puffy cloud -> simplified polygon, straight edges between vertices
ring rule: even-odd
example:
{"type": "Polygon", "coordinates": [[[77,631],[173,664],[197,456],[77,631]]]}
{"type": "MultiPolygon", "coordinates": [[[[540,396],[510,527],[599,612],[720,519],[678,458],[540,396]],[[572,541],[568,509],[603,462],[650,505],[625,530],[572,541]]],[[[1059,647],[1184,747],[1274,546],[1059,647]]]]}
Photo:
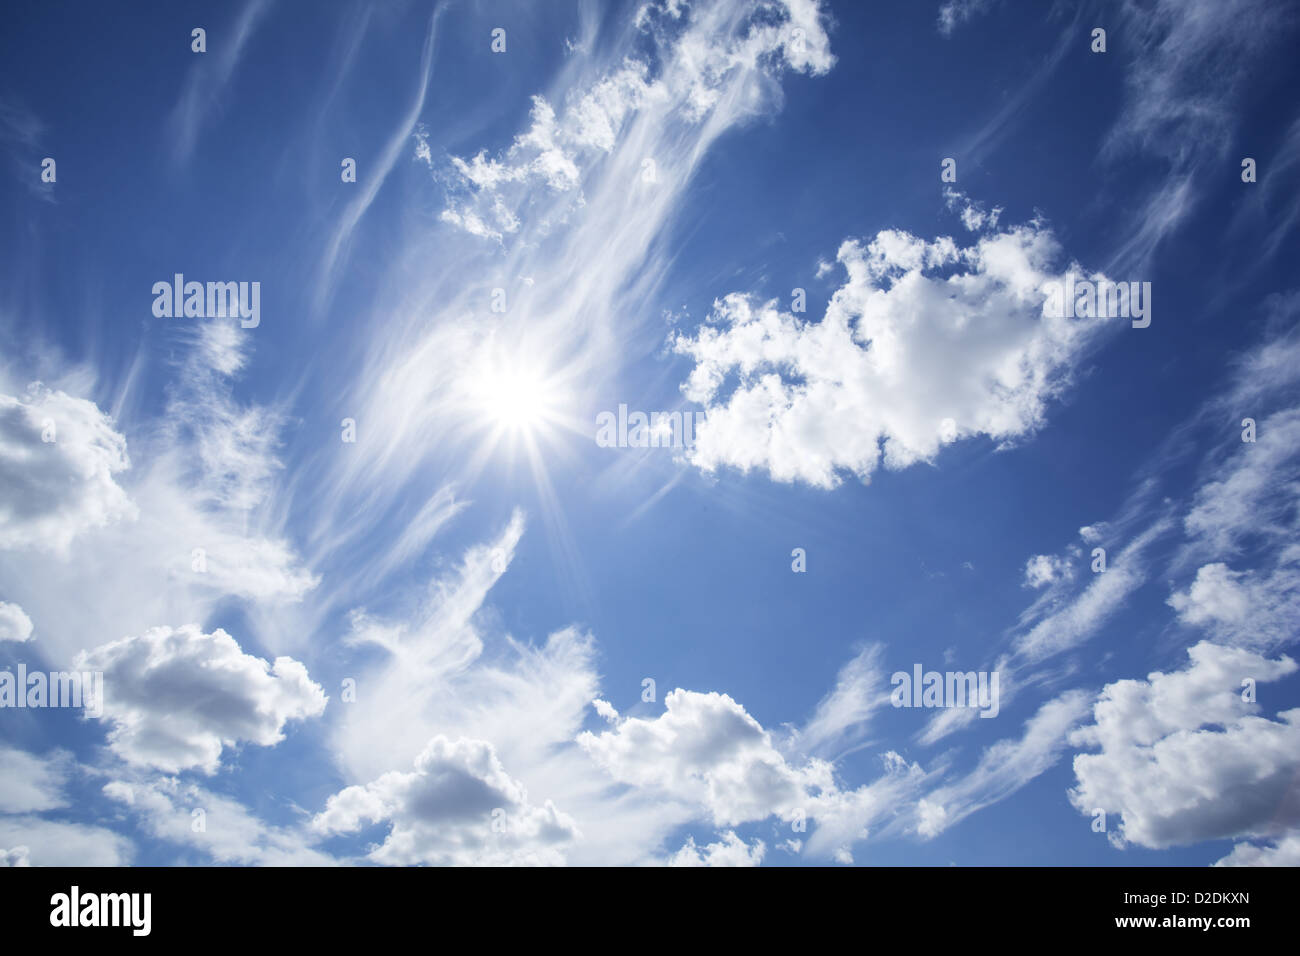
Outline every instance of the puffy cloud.
{"type": "Polygon", "coordinates": [[[0,813],[21,813],[54,809],[68,806],[63,791],[68,771],[68,760],[58,755],[43,759],[23,751],[0,745],[0,813]]]}
{"type": "Polygon", "coordinates": [[[1059,579],[1072,576],[1072,567],[1070,562],[1063,557],[1044,555],[1034,555],[1027,561],[1024,573],[1024,585],[1031,588],[1040,588],[1059,579]]]}
{"type": "Polygon", "coordinates": [[[739,293],[716,301],[710,325],[673,339],[674,349],[695,361],[683,391],[688,399],[706,406],[707,421],[699,427],[690,460],[708,473],[724,466],[766,470],[773,480],[833,488],[847,471],[866,482],[881,462],[891,470],[934,459],[943,445],[981,434],[1006,444],[1042,426],[1048,402],[1067,385],[1069,370],[1111,319],[1053,317],[1045,314],[1045,283],[1061,279],[1049,270],[1059,250],[1050,230],[1038,221],[980,237],[974,246],[959,249],[949,237],[928,242],[904,232],[884,230],[865,246],[853,239],[842,244],[837,257],[848,271],[848,281],[835,292],[821,322],[808,322],[739,293]]]}
{"type": "Polygon", "coordinates": [[[1243,681],[1248,678],[1263,684],[1295,672],[1297,664],[1286,656],[1272,661],[1248,650],[1201,642],[1188,650],[1190,662],[1185,669],[1171,673],[1154,672],[1145,680],[1122,680],[1107,685],[1094,708],[1095,723],[1076,730],[1070,742],[1100,751],[1078,754],[1073,761],[1077,783],[1069,799],[1084,814],[1099,808],[1123,817],[1111,839],[1120,846],[1127,842],[1157,848],[1236,836],[1277,835],[1300,822],[1300,794],[1294,783],[1300,768],[1300,709],[1282,711],[1275,720],[1260,716],[1257,702],[1243,700],[1243,681]]]}
{"type": "Polygon", "coordinates": [[[1300,831],[1291,831],[1273,845],[1258,845],[1247,843],[1237,843],[1228,855],[1216,862],[1214,866],[1284,866],[1291,867],[1300,866],[1300,831]]]}
{"type": "Polygon", "coordinates": [[[693,837],[688,836],[686,843],[668,861],[668,866],[679,867],[755,867],[761,864],[767,848],[762,840],[755,840],[752,845],[746,843],[733,831],[725,831],[720,842],[711,843],[702,848],[697,847],[693,837]]]}
{"type": "Polygon", "coordinates": [[[321,687],[311,681],[303,664],[288,657],[277,657],[273,664],[243,652],[237,642],[222,629],[206,635],[195,624],[177,628],[157,627],[138,637],[124,638],[78,654],[75,664],[79,670],[104,672],[104,719],[110,721],[109,746],[131,764],[152,766],[173,773],[192,767],[213,774],[219,765],[223,748],[245,741],[268,747],[281,741],[286,721],[320,715],[327,702],[321,687]]]}
{"type": "Polygon", "coordinates": [[[84,824],[52,821],[33,816],[0,816],[0,846],[10,847],[11,861],[16,853],[18,860],[26,859],[31,866],[98,867],[116,867],[129,865],[134,855],[134,847],[128,839],[103,827],[84,824]]]}
{"type": "Polygon", "coordinates": [[[1167,603],[1176,610],[1181,623],[1205,629],[1217,641],[1262,650],[1283,645],[1296,639],[1295,621],[1300,620],[1300,549],[1294,549],[1285,562],[1275,568],[1237,572],[1220,562],[1205,565],[1198,569],[1195,579],[1185,591],[1177,591],[1170,596],[1167,603]]]}
{"type": "Polygon", "coordinates": [[[355,832],[365,824],[383,821],[392,825],[386,840],[369,854],[375,862],[394,865],[551,865],[564,863],[563,846],[579,836],[575,823],[548,799],[541,807],[530,804],[525,788],[507,774],[490,743],[464,738],[452,741],[438,735],[418,757],[413,772],[392,771],[363,786],[351,786],[330,797],[325,808],[311,823],[321,835],[355,832]]]}
{"type": "Polygon", "coordinates": [[[12,603],[0,601],[0,641],[23,642],[29,640],[33,632],[33,625],[31,620],[19,605],[12,603]]]}
{"type": "Polygon", "coordinates": [[[628,718],[611,730],[596,735],[585,731],[577,740],[597,764],[620,782],[661,792],[705,807],[716,825],[731,826],[776,815],[788,818],[798,808],[807,807],[816,791],[833,789],[830,764],[812,759],[804,768],[793,768],[776,748],[768,732],[734,700],[725,694],[692,692],[676,688],[665,697],[665,713],[654,719],[628,718]]]}
{"type": "Polygon", "coordinates": [[[47,389],[38,383],[31,386],[23,398],[0,394],[0,484],[7,490],[0,504],[0,548],[42,550],[64,555],[74,538],[86,531],[135,515],[137,510],[113,476],[129,467],[125,438],[114,429],[114,423],[93,402],[47,389]]]}

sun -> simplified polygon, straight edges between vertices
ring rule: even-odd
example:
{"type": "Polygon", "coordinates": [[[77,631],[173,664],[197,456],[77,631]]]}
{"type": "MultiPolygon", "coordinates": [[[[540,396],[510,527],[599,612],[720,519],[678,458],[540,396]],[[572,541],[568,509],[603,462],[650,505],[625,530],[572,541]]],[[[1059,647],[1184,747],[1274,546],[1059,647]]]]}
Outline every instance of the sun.
{"type": "Polygon", "coordinates": [[[525,355],[522,350],[518,353],[503,353],[492,349],[465,370],[466,412],[473,424],[490,432],[494,438],[509,436],[535,440],[562,422],[568,402],[567,391],[539,356],[525,355]]]}

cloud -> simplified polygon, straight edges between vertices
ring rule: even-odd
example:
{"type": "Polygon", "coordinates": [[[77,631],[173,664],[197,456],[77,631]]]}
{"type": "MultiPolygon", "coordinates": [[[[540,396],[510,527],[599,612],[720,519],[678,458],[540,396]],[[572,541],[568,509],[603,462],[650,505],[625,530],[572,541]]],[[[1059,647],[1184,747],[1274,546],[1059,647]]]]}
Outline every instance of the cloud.
{"type": "Polygon", "coordinates": [[[760,865],[765,854],[766,846],[762,840],[756,840],[748,845],[731,830],[723,832],[721,841],[708,844],[702,849],[697,847],[693,837],[688,836],[686,843],[668,861],[668,865],[674,867],[755,867],[760,865]]]}
{"type": "Polygon", "coordinates": [[[767,471],[773,480],[831,488],[848,472],[867,482],[880,463],[893,470],[934,459],[943,445],[982,434],[1004,445],[1032,433],[1044,424],[1048,403],[1068,386],[1070,368],[1099,336],[1109,320],[1052,318],[1044,314],[1044,285],[1057,277],[1050,269],[1059,249],[1048,227],[1037,221],[980,237],[972,247],[960,248],[947,236],[930,242],[896,230],[881,231],[866,247],[853,239],[841,245],[837,258],[849,273],[819,322],[808,322],[739,293],[715,302],[710,322],[693,336],[675,335],[672,346],[695,362],[683,390],[687,398],[706,407],[707,419],[699,428],[690,461],[708,473],[724,466],[767,471]]]}
{"type": "Polygon", "coordinates": [[[1300,769],[1300,709],[1282,711],[1275,720],[1260,715],[1257,702],[1244,700],[1243,681],[1249,679],[1261,684],[1295,673],[1297,666],[1288,656],[1271,661],[1253,652],[1203,641],[1188,649],[1189,665],[1179,672],[1150,674],[1146,680],[1121,680],[1107,685],[1094,707],[1094,723],[1076,730],[1070,742],[1099,751],[1079,754],[1073,759],[1077,785],[1070,793],[1071,803],[1082,813],[1090,814],[1098,807],[1123,819],[1111,841],[1158,848],[1232,837],[1278,835],[1300,822],[1300,790],[1295,786],[1300,769]]]}
{"type": "Polygon", "coordinates": [[[181,94],[168,120],[173,141],[173,158],[178,163],[188,160],[196,145],[203,122],[219,102],[242,56],[245,46],[268,8],[268,0],[251,0],[242,9],[229,32],[208,30],[208,52],[190,54],[195,58],[181,89],[181,94]]]}
{"type": "Polygon", "coordinates": [[[1233,571],[1222,561],[1205,565],[1198,569],[1195,579],[1187,590],[1174,592],[1167,600],[1183,624],[1204,629],[1215,641],[1260,650],[1281,646],[1296,640],[1295,622],[1300,619],[1300,549],[1292,549],[1286,564],[1271,570],[1233,571]]]}
{"type": "Polygon", "coordinates": [[[30,867],[30,849],[25,846],[18,846],[11,849],[0,848],[0,867],[30,867]]]}
{"type": "Polygon", "coordinates": [[[393,865],[552,865],[564,863],[563,846],[579,836],[575,823],[548,800],[541,806],[532,805],[523,786],[507,774],[490,743],[463,738],[453,741],[439,735],[418,755],[412,772],[389,772],[363,786],[351,786],[329,798],[324,811],[313,818],[312,827],[322,835],[354,832],[367,823],[384,822],[392,825],[385,841],[368,855],[375,862],[393,865]]]}
{"type": "Polygon", "coordinates": [[[49,821],[37,816],[0,816],[0,846],[10,847],[11,858],[26,859],[31,866],[46,867],[117,867],[131,865],[135,852],[133,844],[126,838],[105,828],[87,824],[49,821]]]}
{"type": "Polygon", "coordinates": [[[877,644],[866,647],[842,667],[837,676],[835,686],[819,702],[813,716],[799,733],[799,745],[810,754],[822,754],[831,749],[845,750],[860,743],[872,714],[887,704],[890,696],[888,681],[882,665],[883,646],[877,644]]]}
{"type": "Polygon", "coordinates": [[[57,754],[47,758],[41,758],[23,751],[0,745],[0,813],[22,813],[67,807],[68,802],[63,792],[68,776],[70,761],[57,754]]]}
{"type": "Polygon", "coordinates": [[[1073,576],[1073,571],[1071,563],[1063,557],[1044,555],[1033,555],[1026,563],[1024,574],[1024,586],[1037,589],[1063,578],[1069,578],[1073,576]]]}
{"type": "Polygon", "coordinates": [[[0,507],[0,549],[38,549],[65,555],[72,541],[85,531],[136,515],[136,509],[113,476],[129,467],[125,438],[115,430],[113,421],[92,402],[35,384],[30,387],[23,398],[0,394],[0,482],[7,490],[0,507]]]}
{"type": "Polygon", "coordinates": [[[1216,862],[1214,866],[1282,866],[1291,867],[1300,866],[1300,831],[1292,831],[1272,845],[1258,845],[1247,843],[1235,844],[1231,853],[1216,862]]]}
{"type": "Polygon", "coordinates": [[[1071,691],[1058,698],[1047,702],[1026,722],[1023,735],[1019,738],[999,741],[988,748],[972,771],[957,781],[933,790],[920,800],[916,808],[917,830],[922,837],[933,837],[980,809],[1005,798],[1054,765],[1065,748],[1070,730],[1087,714],[1091,696],[1084,691],[1071,691]]]}
{"type": "Polygon", "coordinates": [[[222,629],[206,635],[196,624],[179,627],[157,627],[140,636],[124,638],[79,654],[75,663],[79,670],[104,672],[104,719],[110,722],[109,745],[130,764],[156,767],[172,774],[190,768],[210,774],[218,769],[223,749],[244,741],[270,747],[282,740],[286,722],[321,715],[327,702],[321,687],[311,681],[303,664],[288,657],[277,657],[273,664],[243,652],[236,641],[222,629]]]}
{"type": "Polygon", "coordinates": [[[19,605],[12,603],[0,601],[0,641],[23,642],[29,640],[33,632],[33,625],[31,620],[19,605]]]}
{"type": "Polygon", "coordinates": [[[962,24],[988,12],[994,4],[994,0],[946,0],[939,8],[938,19],[938,28],[941,35],[950,36],[962,24]]]}
{"type": "Polygon", "coordinates": [[[103,793],[139,819],[149,834],[159,840],[198,851],[218,864],[277,866],[312,866],[331,865],[335,860],[309,847],[316,837],[304,828],[294,829],[271,826],[253,816],[244,806],[230,798],[173,777],[160,777],[155,779],[115,779],[104,785],[103,793]]]}
{"type": "Polygon", "coordinates": [[[665,695],[665,713],[654,719],[626,718],[615,729],[597,734],[583,732],[577,741],[595,762],[619,782],[659,791],[705,807],[715,825],[730,826],[775,815],[789,818],[796,809],[807,807],[813,793],[833,787],[829,763],[813,760],[801,768],[792,767],[776,748],[768,732],[729,696],[715,692],[700,693],[678,689],[665,695]]]}

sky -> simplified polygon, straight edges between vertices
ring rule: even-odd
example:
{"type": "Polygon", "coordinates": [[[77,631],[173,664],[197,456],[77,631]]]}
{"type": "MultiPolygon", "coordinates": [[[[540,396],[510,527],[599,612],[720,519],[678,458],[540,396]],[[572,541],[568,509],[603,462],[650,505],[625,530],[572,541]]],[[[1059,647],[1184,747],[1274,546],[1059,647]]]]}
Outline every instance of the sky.
{"type": "Polygon", "coordinates": [[[1300,289],[1295,283],[1300,213],[1300,10],[1267,0],[881,0],[700,0],[240,3],[19,4],[0,40],[0,862],[9,865],[1300,865],[1300,289]],[[78,675],[81,702],[42,691],[50,674],[78,675]]]}

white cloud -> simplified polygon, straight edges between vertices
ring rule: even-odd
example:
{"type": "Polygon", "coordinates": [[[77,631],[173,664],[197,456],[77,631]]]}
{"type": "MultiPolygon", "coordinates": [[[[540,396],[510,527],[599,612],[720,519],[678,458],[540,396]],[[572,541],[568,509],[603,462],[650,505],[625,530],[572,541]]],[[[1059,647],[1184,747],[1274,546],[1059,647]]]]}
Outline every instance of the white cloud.
{"type": "Polygon", "coordinates": [[[1050,270],[1059,250],[1050,230],[1038,221],[980,237],[974,246],[962,248],[946,237],[929,242],[900,231],[882,231],[865,247],[852,239],[841,246],[837,257],[849,273],[820,322],[808,322],[737,293],[716,302],[711,322],[692,337],[676,335],[673,347],[696,363],[682,389],[688,399],[706,406],[707,420],[698,429],[690,460],[708,473],[724,466],[767,471],[773,480],[833,488],[847,471],[866,482],[881,462],[891,470],[933,460],[944,444],[982,434],[1004,444],[1028,435],[1043,425],[1048,403],[1068,385],[1070,368],[1112,320],[1054,318],[1044,314],[1044,284],[1058,277],[1050,270]]]}
{"type": "Polygon", "coordinates": [[[762,840],[756,840],[751,844],[747,844],[733,831],[724,831],[721,841],[710,843],[702,848],[697,847],[693,837],[688,836],[686,843],[668,861],[668,866],[679,867],[755,867],[760,865],[765,854],[766,846],[762,840]]]}
{"type": "Polygon", "coordinates": [[[68,802],[63,792],[69,769],[69,760],[57,754],[48,758],[41,758],[23,751],[0,745],[0,813],[21,813],[54,809],[67,806],[68,802]]]}
{"type": "Polygon", "coordinates": [[[1070,561],[1064,557],[1044,555],[1033,555],[1026,563],[1024,574],[1024,586],[1037,589],[1060,579],[1072,577],[1073,571],[1070,561]]]}
{"type": "Polygon", "coordinates": [[[0,641],[23,642],[29,640],[33,632],[33,625],[31,620],[19,605],[12,603],[0,601],[0,641]]]}
{"type": "Polygon", "coordinates": [[[327,700],[321,688],[310,680],[304,665],[288,657],[277,657],[273,664],[243,652],[236,641],[222,629],[206,635],[196,624],[179,627],[157,627],[140,636],[124,638],[79,654],[75,662],[78,669],[104,672],[103,718],[113,726],[108,735],[111,748],[131,764],[152,766],[173,773],[192,768],[211,774],[218,768],[223,749],[244,741],[270,747],[282,740],[286,722],[322,714],[327,700]]]}
{"type": "Polygon", "coordinates": [[[917,830],[922,837],[932,837],[982,808],[1005,798],[1056,763],[1065,747],[1069,731],[1086,715],[1091,696],[1081,691],[1072,691],[1043,705],[1026,723],[1021,738],[998,741],[987,749],[974,769],[954,783],[945,785],[927,794],[917,805],[917,830]]]}
{"type": "Polygon", "coordinates": [[[0,483],[7,491],[0,505],[0,548],[42,550],[64,554],[78,534],[136,515],[135,507],[113,477],[130,466],[124,438],[94,403],[35,384],[29,387],[23,398],[0,394],[0,483]]]}
{"type": "Polygon", "coordinates": [[[204,853],[212,860],[221,864],[276,866],[316,866],[333,864],[335,860],[309,847],[317,837],[303,829],[288,829],[269,825],[253,816],[245,807],[230,798],[173,777],[160,777],[155,779],[113,780],[103,786],[103,793],[138,817],[147,831],[155,838],[204,853]]]}
{"type": "Polygon", "coordinates": [[[1292,831],[1272,845],[1258,845],[1247,843],[1237,843],[1229,854],[1216,862],[1214,866],[1280,866],[1293,867],[1300,866],[1300,831],[1292,831]]]}
{"type": "Polygon", "coordinates": [[[1158,848],[1237,836],[1271,836],[1300,823],[1300,801],[1293,782],[1300,769],[1300,708],[1281,712],[1276,720],[1259,715],[1259,704],[1243,700],[1243,680],[1250,679],[1261,685],[1296,672],[1296,663],[1286,656],[1272,661],[1248,650],[1202,642],[1188,649],[1190,663],[1185,669],[1170,673],[1154,672],[1145,680],[1121,680],[1107,685],[1094,708],[1095,723],[1076,730],[1070,742],[1100,751],[1080,754],[1073,760],[1077,783],[1069,798],[1079,812],[1091,814],[1096,807],[1123,817],[1118,830],[1112,830],[1112,841],[1158,848]]]}
{"type": "Polygon", "coordinates": [[[30,849],[25,846],[18,846],[11,849],[0,848],[0,867],[30,867],[30,849]]]}
{"type": "Polygon", "coordinates": [[[810,754],[821,754],[830,749],[847,749],[861,742],[872,714],[887,704],[889,699],[889,686],[882,664],[883,646],[872,645],[863,649],[841,668],[834,687],[818,704],[813,716],[799,733],[799,745],[810,754]]]}
{"type": "Polygon", "coordinates": [[[384,821],[392,825],[385,841],[368,855],[375,862],[394,865],[554,865],[564,863],[563,846],[579,837],[575,823],[548,800],[541,806],[530,804],[525,787],[507,774],[490,743],[463,738],[453,741],[438,735],[416,759],[413,772],[392,771],[363,786],[351,786],[330,797],[325,808],[311,824],[322,835],[354,832],[367,823],[384,821]]]}
{"type": "Polygon", "coordinates": [[[128,839],[103,827],[83,824],[52,821],[33,816],[0,816],[0,846],[24,848],[29,865],[41,867],[118,867],[131,864],[135,848],[128,839]]]}
{"type": "Polygon", "coordinates": [[[807,807],[813,793],[833,787],[830,764],[812,759],[804,768],[793,768],[776,748],[768,732],[728,695],[675,690],[664,697],[665,713],[653,719],[627,717],[615,729],[597,734],[583,732],[577,741],[593,760],[617,781],[664,793],[705,807],[715,825],[730,826],[775,815],[787,818],[798,808],[807,807]]]}

